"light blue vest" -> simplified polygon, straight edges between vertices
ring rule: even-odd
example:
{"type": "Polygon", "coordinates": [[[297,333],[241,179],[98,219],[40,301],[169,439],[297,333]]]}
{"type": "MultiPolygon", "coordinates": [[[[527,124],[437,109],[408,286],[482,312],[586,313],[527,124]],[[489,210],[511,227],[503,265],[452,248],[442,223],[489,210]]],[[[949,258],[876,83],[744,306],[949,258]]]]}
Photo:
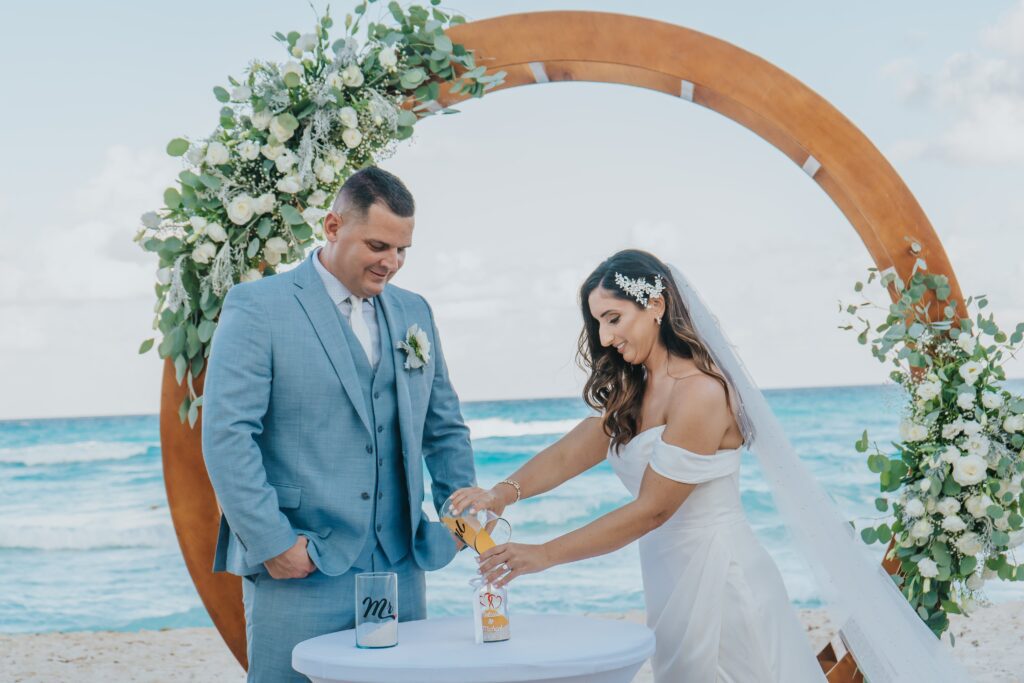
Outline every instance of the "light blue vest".
{"type": "Polygon", "coordinates": [[[365,544],[353,566],[368,570],[371,566],[370,557],[379,546],[393,566],[411,550],[409,497],[402,455],[397,399],[396,370],[390,332],[379,300],[374,300],[374,308],[380,334],[380,360],[375,370],[370,364],[362,347],[352,331],[350,323],[338,312],[339,318],[357,373],[373,431],[374,452],[365,456],[376,460],[376,486],[372,493],[374,508],[365,544]]]}

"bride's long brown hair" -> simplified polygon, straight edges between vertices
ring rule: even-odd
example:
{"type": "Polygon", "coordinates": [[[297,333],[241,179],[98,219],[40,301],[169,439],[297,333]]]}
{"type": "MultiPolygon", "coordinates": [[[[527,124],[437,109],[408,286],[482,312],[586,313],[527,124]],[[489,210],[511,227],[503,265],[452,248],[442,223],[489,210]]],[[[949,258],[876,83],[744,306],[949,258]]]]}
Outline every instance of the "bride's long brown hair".
{"type": "Polygon", "coordinates": [[[598,324],[590,309],[589,296],[600,285],[614,296],[641,308],[635,299],[619,288],[615,281],[616,272],[632,279],[640,278],[652,284],[657,276],[664,284],[665,313],[659,331],[659,338],[671,355],[691,359],[700,371],[716,379],[722,384],[731,407],[727,380],[714,366],[711,355],[694,330],[691,319],[668,267],[653,254],[633,249],[620,251],[604,261],[586,278],[579,291],[583,324],[578,343],[578,363],[589,375],[583,390],[583,398],[588,405],[603,413],[603,426],[614,450],[629,442],[638,432],[646,370],[642,364],[633,365],[627,362],[611,347],[601,346],[598,324]]]}

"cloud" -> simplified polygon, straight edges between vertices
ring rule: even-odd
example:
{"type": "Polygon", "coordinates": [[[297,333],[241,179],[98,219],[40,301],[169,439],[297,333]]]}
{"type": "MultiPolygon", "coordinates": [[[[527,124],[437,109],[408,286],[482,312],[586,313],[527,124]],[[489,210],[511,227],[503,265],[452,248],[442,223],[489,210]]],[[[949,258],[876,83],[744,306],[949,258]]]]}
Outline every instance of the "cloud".
{"type": "Polygon", "coordinates": [[[949,113],[951,122],[935,135],[902,140],[892,146],[893,155],[898,158],[935,158],[957,163],[980,164],[1018,163],[1024,159],[1024,0],[1000,20],[982,32],[981,42],[985,47],[951,54],[935,74],[921,74],[909,59],[896,60],[883,68],[883,75],[889,79],[907,103],[925,106],[937,114],[949,113]]]}
{"type": "Polygon", "coordinates": [[[56,204],[56,210],[39,216],[29,207],[22,207],[6,199],[0,199],[0,221],[7,227],[0,239],[4,247],[0,252],[0,304],[51,301],[69,304],[78,301],[115,300],[145,295],[151,291],[156,261],[132,242],[141,214],[161,204],[163,189],[169,185],[178,169],[176,162],[161,154],[116,145],[106,149],[101,167],[79,187],[71,189],[66,199],[56,204]],[[12,228],[25,225],[40,225],[31,231],[12,228]]]}

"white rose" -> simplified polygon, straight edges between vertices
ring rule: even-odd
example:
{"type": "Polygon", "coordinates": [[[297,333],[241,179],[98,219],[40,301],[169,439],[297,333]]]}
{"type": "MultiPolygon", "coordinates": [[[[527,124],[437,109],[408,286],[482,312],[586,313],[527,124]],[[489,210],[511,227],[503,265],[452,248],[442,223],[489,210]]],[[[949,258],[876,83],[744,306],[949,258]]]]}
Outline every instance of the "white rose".
{"type": "Polygon", "coordinates": [[[956,447],[951,445],[944,449],[940,455],[940,460],[948,464],[952,464],[961,457],[961,452],[956,447]]]}
{"type": "Polygon", "coordinates": [[[413,335],[417,342],[418,347],[425,362],[429,362],[431,345],[426,332],[417,326],[414,326],[413,335]]]}
{"type": "Polygon", "coordinates": [[[937,509],[942,515],[947,516],[956,514],[961,508],[960,502],[956,498],[950,497],[945,497],[939,501],[937,505],[937,509]]]}
{"type": "Polygon", "coordinates": [[[253,127],[258,130],[265,130],[269,125],[273,115],[269,108],[265,108],[262,110],[255,113],[250,117],[253,127]]]}
{"type": "Polygon", "coordinates": [[[1012,434],[1017,432],[1024,431],[1024,414],[1010,415],[1003,421],[1003,429],[1007,432],[1012,434]]]}
{"type": "Polygon", "coordinates": [[[337,169],[338,168],[342,168],[347,162],[347,155],[339,149],[335,147],[330,147],[325,154],[325,162],[337,169]]]}
{"type": "Polygon", "coordinates": [[[246,101],[250,99],[252,92],[248,86],[241,85],[234,88],[231,93],[231,99],[235,101],[246,101]]]}
{"type": "Polygon", "coordinates": [[[155,229],[159,227],[162,219],[159,214],[153,211],[145,212],[141,217],[141,222],[146,228],[155,229]]]}
{"type": "Polygon", "coordinates": [[[227,212],[230,220],[237,225],[243,225],[249,222],[252,218],[255,212],[254,199],[250,196],[246,194],[241,194],[234,197],[230,202],[227,208],[227,212]]]}
{"type": "Polygon", "coordinates": [[[229,159],[229,152],[226,146],[219,142],[212,142],[207,145],[204,159],[206,164],[212,166],[220,165],[226,163],[229,159]]]}
{"type": "Polygon", "coordinates": [[[360,67],[356,64],[350,64],[342,71],[341,76],[344,84],[349,87],[355,88],[361,86],[364,81],[364,77],[360,67]]]}
{"type": "Polygon", "coordinates": [[[302,78],[304,74],[303,66],[299,62],[293,61],[289,61],[282,65],[280,71],[282,79],[290,73],[294,73],[300,78],[302,78]]]}
{"type": "Polygon", "coordinates": [[[193,144],[186,153],[185,158],[192,166],[198,166],[202,161],[205,151],[203,147],[198,145],[193,144]]]}
{"type": "Polygon", "coordinates": [[[219,243],[225,241],[227,238],[227,234],[224,228],[219,223],[213,222],[206,225],[205,233],[212,241],[219,243]]]}
{"type": "Polygon", "coordinates": [[[966,585],[968,589],[973,590],[977,590],[981,589],[984,585],[984,579],[981,575],[977,573],[973,573],[967,578],[966,585]]]}
{"type": "Polygon", "coordinates": [[[962,421],[958,419],[943,426],[942,433],[943,438],[948,439],[953,439],[959,434],[962,429],[963,425],[962,421]]]}
{"type": "Polygon", "coordinates": [[[347,128],[342,134],[342,141],[350,148],[355,148],[362,142],[362,134],[358,129],[352,128],[347,128]]]}
{"type": "Polygon", "coordinates": [[[287,174],[296,163],[298,158],[289,150],[285,149],[282,153],[277,156],[275,163],[278,173],[287,174]]]}
{"type": "Polygon", "coordinates": [[[928,539],[932,532],[932,525],[930,521],[926,519],[918,519],[912,526],[909,533],[910,537],[918,541],[928,539]]]}
{"type": "Polygon", "coordinates": [[[205,230],[208,222],[205,218],[198,216],[194,216],[189,219],[190,224],[196,233],[202,234],[205,230]]]}
{"type": "Polygon", "coordinates": [[[328,87],[338,90],[343,89],[344,85],[341,75],[337,72],[331,72],[326,76],[325,82],[328,87]]]}
{"type": "Polygon", "coordinates": [[[165,267],[157,270],[156,273],[156,278],[159,284],[166,285],[170,283],[171,279],[171,267],[165,267]]]}
{"type": "Polygon", "coordinates": [[[979,536],[973,532],[965,532],[955,543],[955,545],[962,555],[972,556],[981,552],[983,545],[979,536]]]}
{"type": "Polygon", "coordinates": [[[280,261],[282,256],[288,252],[288,244],[283,238],[276,236],[266,240],[263,252],[266,261],[271,265],[277,265],[280,261]]]}
{"type": "Polygon", "coordinates": [[[973,354],[976,346],[976,339],[965,333],[961,333],[956,340],[956,344],[969,355],[973,354]]]}
{"type": "Polygon", "coordinates": [[[985,367],[985,364],[979,361],[968,361],[959,368],[959,373],[966,383],[973,385],[980,376],[985,367]]]}
{"type": "Polygon", "coordinates": [[[252,140],[246,140],[238,145],[237,149],[238,153],[243,159],[251,161],[256,159],[260,154],[260,145],[256,142],[252,140]]]}
{"type": "Polygon", "coordinates": [[[941,383],[934,381],[928,381],[920,384],[917,389],[917,396],[922,400],[926,401],[936,397],[941,391],[941,383]]]}
{"type": "Polygon", "coordinates": [[[282,125],[280,116],[276,116],[271,119],[269,130],[270,132],[278,142],[283,143],[293,136],[294,130],[288,128],[282,125]]]}
{"type": "Polygon", "coordinates": [[[314,173],[319,180],[324,183],[331,183],[334,181],[336,172],[334,167],[318,159],[314,164],[314,173]]]}
{"type": "Polygon", "coordinates": [[[934,578],[938,573],[938,567],[935,561],[930,558],[924,558],[918,562],[917,566],[920,575],[925,578],[934,578]]]}
{"type": "Polygon", "coordinates": [[[998,409],[1003,405],[1004,401],[1003,397],[999,394],[991,391],[985,391],[982,396],[982,403],[986,409],[998,409]]]}
{"type": "Polygon", "coordinates": [[[274,145],[266,144],[260,149],[263,156],[271,160],[275,160],[287,149],[282,145],[274,145]]]}
{"type": "Polygon", "coordinates": [[[983,427],[977,421],[971,420],[961,422],[961,428],[966,435],[973,435],[979,433],[983,427]]]}
{"type": "Polygon", "coordinates": [[[349,128],[358,128],[358,116],[356,111],[353,107],[345,106],[339,112],[339,118],[344,127],[349,128]]]}
{"type": "Polygon", "coordinates": [[[957,395],[957,404],[962,410],[969,411],[974,409],[976,398],[976,393],[973,392],[969,393],[964,392],[957,395]]]}
{"type": "Polygon", "coordinates": [[[282,257],[281,253],[264,248],[263,252],[264,258],[267,264],[271,266],[275,266],[279,264],[282,257]]]}
{"type": "Polygon", "coordinates": [[[316,190],[315,192],[311,193],[307,199],[307,204],[310,206],[315,206],[320,207],[327,201],[328,197],[326,193],[321,190],[316,190]]]}
{"type": "Polygon", "coordinates": [[[1015,474],[1008,482],[1006,481],[1002,482],[1001,492],[1006,493],[1010,493],[1015,498],[1019,496],[1024,486],[1024,477],[1020,474],[1015,474]]]}
{"type": "Polygon", "coordinates": [[[314,51],[318,44],[318,40],[316,35],[312,33],[308,33],[300,36],[295,45],[301,52],[310,52],[314,51]]]}
{"type": "Polygon", "coordinates": [[[961,444],[969,455],[984,456],[989,452],[990,442],[988,438],[980,434],[972,434],[961,444]]]}
{"type": "Polygon", "coordinates": [[[207,264],[215,257],[217,250],[216,246],[211,242],[203,242],[194,249],[192,253],[192,258],[196,263],[203,264],[207,264]]]}
{"type": "Polygon", "coordinates": [[[257,269],[254,268],[247,271],[241,276],[240,280],[243,282],[251,282],[259,280],[262,278],[262,273],[257,269]]]}
{"type": "Polygon", "coordinates": [[[983,458],[974,454],[969,454],[956,461],[953,465],[953,470],[952,474],[955,481],[962,486],[966,486],[976,484],[985,480],[987,476],[987,464],[983,458]]]}
{"type": "Polygon", "coordinates": [[[956,533],[963,531],[967,528],[966,523],[958,516],[945,516],[942,522],[942,528],[946,531],[956,533]]]}
{"type": "Polygon", "coordinates": [[[908,516],[912,518],[917,518],[922,516],[925,512],[925,505],[918,499],[915,498],[908,501],[905,506],[905,511],[908,516]]]}
{"type": "Polygon", "coordinates": [[[397,52],[393,46],[382,48],[378,56],[378,60],[382,67],[392,72],[397,67],[398,59],[397,52]]]}
{"type": "Polygon", "coordinates": [[[276,197],[271,191],[260,196],[254,200],[254,208],[258,214],[264,214],[273,211],[276,203],[276,197]]]}
{"type": "Polygon", "coordinates": [[[317,226],[319,221],[328,213],[324,210],[313,206],[309,206],[303,210],[301,214],[305,222],[311,226],[317,226]]]}
{"type": "Polygon", "coordinates": [[[989,496],[985,494],[977,494],[968,498],[964,504],[967,512],[976,518],[984,518],[987,514],[987,508],[994,503],[989,496]]]}
{"type": "Polygon", "coordinates": [[[917,424],[909,420],[904,420],[900,426],[900,436],[906,441],[914,442],[926,439],[928,435],[928,428],[923,425],[917,424]]]}
{"type": "Polygon", "coordinates": [[[931,481],[926,478],[919,481],[918,487],[922,493],[926,493],[930,490],[931,486],[931,481]]]}
{"type": "Polygon", "coordinates": [[[297,174],[292,173],[280,179],[276,185],[276,189],[281,192],[291,194],[298,193],[301,189],[301,180],[297,174]]]}

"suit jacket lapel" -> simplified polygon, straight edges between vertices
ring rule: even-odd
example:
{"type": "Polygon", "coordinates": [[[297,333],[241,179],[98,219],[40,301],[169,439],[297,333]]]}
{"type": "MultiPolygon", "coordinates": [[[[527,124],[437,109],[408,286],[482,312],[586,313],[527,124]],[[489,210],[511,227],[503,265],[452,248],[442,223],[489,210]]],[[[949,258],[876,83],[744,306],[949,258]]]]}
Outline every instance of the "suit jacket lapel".
{"type": "Polygon", "coordinates": [[[405,359],[396,342],[405,340],[406,323],[404,309],[390,287],[386,287],[381,295],[377,297],[390,332],[389,344],[385,345],[382,333],[382,353],[390,352],[393,358],[396,380],[397,401],[400,431],[403,443],[402,453],[408,470],[408,452],[413,443],[411,403],[407,372],[404,367],[405,359]]]}
{"type": "Polygon", "coordinates": [[[364,398],[351,354],[346,351],[347,342],[339,325],[339,316],[316,271],[311,259],[316,257],[315,253],[295,269],[296,297],[306,313],[337,375],[367,431],[371,429],[364,398]]]}

